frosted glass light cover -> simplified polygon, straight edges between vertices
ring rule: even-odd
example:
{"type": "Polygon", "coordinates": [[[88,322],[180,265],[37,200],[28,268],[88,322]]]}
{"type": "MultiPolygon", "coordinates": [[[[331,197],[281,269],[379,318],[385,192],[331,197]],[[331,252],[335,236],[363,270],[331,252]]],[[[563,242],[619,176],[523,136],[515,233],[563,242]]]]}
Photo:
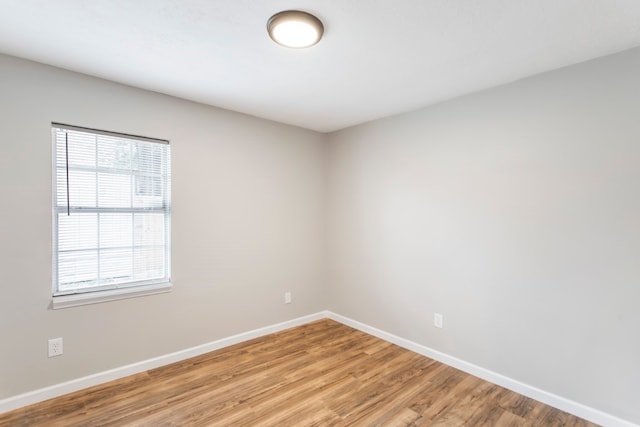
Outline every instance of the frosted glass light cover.
{"type": "Polygon", "coordinates": [[[314,16],[302,11],[286,11],[273,15],[268,22],[267,27],[270,37],[277,43],[283,46],[293,48],[301,48],[313,46],[321,39],[324,29],[322,23],[314,16]]]}

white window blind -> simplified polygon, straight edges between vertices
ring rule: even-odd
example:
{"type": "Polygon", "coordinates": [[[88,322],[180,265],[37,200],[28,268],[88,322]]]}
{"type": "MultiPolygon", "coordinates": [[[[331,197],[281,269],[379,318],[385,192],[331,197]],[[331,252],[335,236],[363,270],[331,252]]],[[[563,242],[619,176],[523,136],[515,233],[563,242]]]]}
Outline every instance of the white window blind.
{"type": "Polygon", "coordinates": [[[53,193],[54,228],[53,249],[54,281],[53,292],[55,296],[129,288],[133,289],[170,282],[170,216],[171,212],[170,181],[170,145],[165,141],[82,128],[53,123],[52,128],[54,162],[53,193]]]}

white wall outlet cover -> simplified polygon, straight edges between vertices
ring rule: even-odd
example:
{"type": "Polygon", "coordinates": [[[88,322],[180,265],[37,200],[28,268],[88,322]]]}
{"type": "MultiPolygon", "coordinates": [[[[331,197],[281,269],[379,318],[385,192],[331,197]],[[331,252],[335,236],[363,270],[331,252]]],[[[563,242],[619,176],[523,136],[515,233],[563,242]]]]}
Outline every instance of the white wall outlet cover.
{"type": "Polygon", "coordinates": [[[443,315],[439,313],[434,313],[434,326],[438,328],[443,328],[443,315]]]}
{"type": "Polygon", "coordinates": [[[286,292],[285,295],[285,302],[286,304],[290,304],[292,301],[292,297],[291,292],[286,292]]]}
{"type": "Polygon", "coordinates": [[[59,356],[63,354],[63,340],[60,336],[60,338],[57,338],[48,340],[48,357],[52,357],[59,356]]]}

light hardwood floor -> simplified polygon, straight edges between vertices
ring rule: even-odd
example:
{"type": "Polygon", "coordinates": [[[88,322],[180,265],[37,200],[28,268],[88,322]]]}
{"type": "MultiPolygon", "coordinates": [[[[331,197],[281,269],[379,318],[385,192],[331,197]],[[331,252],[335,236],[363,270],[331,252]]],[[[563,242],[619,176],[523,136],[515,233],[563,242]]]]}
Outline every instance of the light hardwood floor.
{"type": "Polygon", "coordinates": [[[0,415],[0,426],[595,426],[583,420],[341,324],[325,319],[91,388],[0,415]]]}

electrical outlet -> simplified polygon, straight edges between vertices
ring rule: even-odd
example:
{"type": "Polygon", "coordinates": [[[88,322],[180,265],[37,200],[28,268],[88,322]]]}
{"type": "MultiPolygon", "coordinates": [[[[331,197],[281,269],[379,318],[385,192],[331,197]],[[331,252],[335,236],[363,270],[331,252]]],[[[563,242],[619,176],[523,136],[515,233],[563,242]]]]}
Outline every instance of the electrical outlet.
{"type": "Polygon", "coordinates": [[[292,296],[291,292],[285,292],[284,296],[285,304],[291,304],[292,302],[292,296]]]}
{"type": "Polygon", "coordinates": [[[48,340],[48,357],[52,357],[59,356],[63,354],[63,338],[61,337],[57,338],[48,340]]]}
{"type": "Polygon", "coordinates": [[[434,326],[438,328],[443,328],[443,315],[439,313],[434,313],[434,326]]]}

